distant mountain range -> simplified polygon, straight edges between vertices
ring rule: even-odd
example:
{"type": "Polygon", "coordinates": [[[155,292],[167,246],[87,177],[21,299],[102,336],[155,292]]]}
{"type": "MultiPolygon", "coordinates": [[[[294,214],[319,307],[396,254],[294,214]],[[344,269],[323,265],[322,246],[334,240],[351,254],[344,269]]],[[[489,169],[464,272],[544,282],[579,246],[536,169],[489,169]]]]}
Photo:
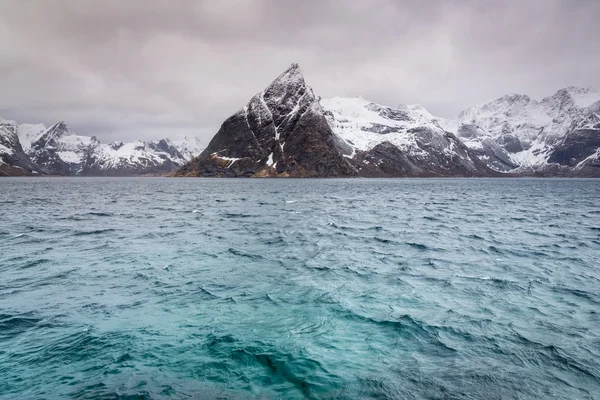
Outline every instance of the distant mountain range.
{"type": "Polygon", "coordinates": [[[158,141],[102,144],[96,138],[77,135],[62,121],[49,128],[39,125],[18,124],[0,119],[0,175],[39,174],[83,175],[156,175],[173,173],[177,176],[247,177],[330,177],[537,176],[600,177],[600,92],[592,88],[567,87],[537,102],[524,95],[510,94],[463,111],[456,119],[436,118],[420,105],[401,105],[395,108],[379,105],[360,98],[344,98],[320,99],[306,83],[298,65],[294,64],[266,88],[252,97],[248,103],[227,119],[205,149],[195,137],[176,142],[165,139],[158,141]]]}
{"type": "Polygon", "coordinates": [[[473,107],[461,113],[457,119],[439,122],[446,130],[454,132],[491,167],[499,171],[519,174],[549,176],[600,176],[600,92],[592,88],[569,87],[560,90],[539,102],[524,95],[514,94],[507,95],[478,106],[473,107]]]}
{"type": "Polygon", "coordinates": [[[94,137],[77,135],[63,120],[47,128],[43,125],[22,124],[18,125],[13,121],[0,119],[0,175],[54,175],[77,176],[117,176],[162,175],[171,174],[203,150],[200,140],[194,137],[176,141],[164,139],[158,141],[112,142],[104,145],[94,137]]]}
{"type": "Polygon", "coordinates": [[[182,176],[250,177],[255,176],[290,177],[332,177],[475,176],[600,176],[600,93],[592,88],[585,89],[570,87],[538,102],[523,95],[511,94],[471,108],[461,113],[458,118],[449,120],[435,117],[420,105],[403,105],[393,108],[373,103],[361,98],[345,98],[319,99],[306,84],[298,65],[294,64],[264,90],[256,95],[242,108],[226,120],[202,154],[182,167],[176,174],[182,176]]]}

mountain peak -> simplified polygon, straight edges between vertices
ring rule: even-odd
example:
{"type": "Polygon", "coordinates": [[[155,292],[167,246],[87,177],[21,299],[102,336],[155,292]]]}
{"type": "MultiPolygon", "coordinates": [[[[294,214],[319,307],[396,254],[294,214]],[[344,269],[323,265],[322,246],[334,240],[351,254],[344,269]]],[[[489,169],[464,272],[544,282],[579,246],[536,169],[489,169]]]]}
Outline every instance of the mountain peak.
{"type": "Polygon", "coordinates": [[[546,105],[549,114],[554,115],[559,111],[565,109],[584,109],[600,101],[600,92],[593,87],[582,88],[582,87],[569,86],[559,90],[551,96],[547,97],[542,100],[542,103],[546,105]]]}
{"type": "Polygon", "coordinates": [[[288,74],[289,75],[302,75],[302,73],[300,67],[298,63],[294,62],[288,68],[282,75],[288,74]]]}
{"type": "Polygon", "coordinates": [[[566,90],[570,93],[591,93],[589,92],[597,93],[598,91],[592,86],[585,87],[573,86],[568,86],[564,89],[566,90]]]}
{"type": "Polygon", "coordinates": [[[67,125],[65,121],[61,120],[57,122],[50,127],[51,130],[60,131],[65,131],[70,130],[69,126],[67,125]]]}
{"type": "Polygon", "coordinates": [[[297,62],[293,62],[290,66],[286,71],[287,72],[292,72],[301,74],[301,72],[299,64],[297,62]]]}
{"type": "Polygon", "coordinates": [[[226,120],[203,152],[179,171],[178,175],[227,176],[292,176],[296,177],[317,176],[354,176],[357,172],[338,151],[336,138],[328,124],[319,102],[311,89],[306,83],[298,64],[294,63],[261,92],[257,93],[244,107],[226,120]]]}
{"type": "Polygon", "coordinates": [[[274,83],[278,81],[284,81],[291,78],[295,77],[303,79],[303,75],[301,70],[299,64],[295,63],[292,63],[287,69],[276,78],[273,82],[274,83]]]}
{"type": "Polygon", "coordinates": [[[8,120],[1,117],[0,118],[0,124],[7,125],[16,125],[16,122],[12,120],[8,120]]]}
{"type": "Polygon", "coordinates": [[[59,138],[63,136],[74,135],[74,133],[71,129],[66,123],[65,121],[60,120],[54,124],[43,133],[38,140],[44,138],[43,142],[47,142],[49,140],[59,138]]]}
{"type": "Polygon", "coordinates": [[[306,88],[306,84],[302,73],[298,64],[293,62],[289,68],[282,73],[274,80],[271,83],[263,92],[263,96],[267,97],[275,96],[279,101],[285,93],[296,92],[306,88]]]}
{"type": "Polygon", "coordinates": [[[498,100],[506,101],[511,102],[529,101],[530,100],[529,96],[513,92],[505,95],[499,98],[498,100]]]}
{"type": "MultiPolygon", "coordinates": [[[[318,103],[312,90],[306,83],[299,66],[297,63],[293,63],[288,69],[281,74],[273,81],[264,90],[253,97],[246,106],[246,113],[255,114],[262,125],[262,123],[270,123],[267,121],[272,121],[276,132],[278,127],[282,126],[285,120],[290,120],[296,115],[305,111],[312,105],[318,103]]],[[[275,133],[275,137],[279,140],[279,134],[275,133]]]]}

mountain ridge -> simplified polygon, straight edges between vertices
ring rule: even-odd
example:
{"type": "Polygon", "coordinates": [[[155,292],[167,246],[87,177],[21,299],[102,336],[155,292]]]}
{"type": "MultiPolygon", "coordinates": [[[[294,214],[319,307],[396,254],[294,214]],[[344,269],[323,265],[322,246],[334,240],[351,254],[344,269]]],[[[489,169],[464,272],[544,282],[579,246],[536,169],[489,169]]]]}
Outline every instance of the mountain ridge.
{"type": "Polygon", "coordinates": [[[344,101],[344,106],[337,108],[335,102],[322,101],[306,83],[298,65],[294,63],[262,91],[253,96],[245,106],[226,119],[203,153],[180,169],[175,176],[250,177],[362,177],[427,176],[491,176],[495,174],[450,132],[446,132],[436,123],[425,121],[430,114],[421,106],[397,110],[362,100],[344,101]]]}
{"type": "Polygon", "coordinates": [[[203,150],[200,140],[194,136],[175,141],[164,139],[153,141],[145,141],[101,143],[95,136],[84,136],[76,134],[63,120],[59,121],[47,128],[41,124],[19,124],[0,118],[0,175],[30,175],[101,176],[169,175],[203,150]]]}
{"type": "Polygon", "coordinates": [[[600,156],[598,138],[600,134],[600,92],[592,87],[580,88],[570,86],[559,90],[552,95],[545,97],[540,101],[535,100],[526,95],[517,94],[505,95],[461,112],[457,118],[441,121],[445,129],[454,133],[461,139],[494,169],[500,172],[531,176],[600,176],[599,163],[600,156]]]}
{"type": "Polygon", "coordinates": [[[455,118],[437,118],[419,104],[401,104],[394,108],[368,101],[360,97],[336,97],[321,100],[307,84],[298,64],[294,63],[226,120],[205,149],[197,138],[169,140],[100,143],[96,137],[78,135],[62,120],[47,128],[40,124],[20,124],[0,118],[0,175],[58,174],[63,175],[160,175],[230,177],[338,177],[529,176],[600,177],[600,92],[592,87],[584,88],[569,86],[539,100],[517,93],[510,93],[464,110],[455,118]]]}

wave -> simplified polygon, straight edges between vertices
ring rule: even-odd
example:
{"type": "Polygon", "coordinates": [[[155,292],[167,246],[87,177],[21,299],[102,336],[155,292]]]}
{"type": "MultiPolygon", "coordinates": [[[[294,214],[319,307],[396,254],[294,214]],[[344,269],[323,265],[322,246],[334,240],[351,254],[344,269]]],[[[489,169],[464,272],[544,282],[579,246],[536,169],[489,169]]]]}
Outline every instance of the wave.
{"type": "Polygon", "coordinates": [[[243,218],[256,217],[256,215],[247,214],[243,213],[231,213],[230,212],[221,214],[223,217],[230,219],[237,218],[243,218]]]}
{"type": "Polygon", "coordinates": [[[72,234],[74,236],[82,236],[97,235],[115,232],[118,230],[112,228],[108,228],[106,229],[99,229],[83,231],[77,231],[72,234]]]}
{"type": "Polygon", "coordinates": [[[20,314],[0,314],[0,339],[5,340],[19,335],[36,326],[43,319],[35,316],[31,311],[30,313],[20,314]]]}
{"type": "Polygon", "coordinates": [[[50,259],[34,259],[36,260],[31,260],[27,262],[23,265],[18,268],[20,269],[27,269],[31,268],[48,263],[52,262],[51,261],[50,259]]]}
{"type": "Polygon", "coordinates": [[[389,239],[377,237],[373,237],[374,240],[381,243],[389,244],[396,243],[395,241],[389,239]]]}
{"type": "Polygon", "coordinates": [[[263,259],[263,256],[256,254],[252,254],[240,249],[234,248],[229,248],[228,251],[230,253],[237,256],[242,257],[258,260],[259,259],[263,259]]]}
{"type": "Polygon", "coordinates": [[[526,288],[519,282],[507,279],[497,277],[483,276],[458,275],[457,275],[453,276],[462,279],[473,280],[486,281],[492,284],[505,288],[509,287],[521,290],[526,290],[526,288]]]}
{"type": "Polygon", "coordinates": [[[552,344],[544,344],[527,338],[518,332],[513,330],[514,337],[521,343],[527,347],[534,349],[535,353],[527,352],[530,354],[526,359],[528,363],[536,363],[536,358],[543,365],[555,365],[561,369],[568,369],[586,376],[596,381],[600,381],[600,373],[596,372],[590,367],[584,365],[568,354],[564,349],[552,344]]]}
{"type": "Polygon", "coordinates": [[[411,247],[421,250],[427,250],[430,248],[426,245],[421,243],[411,242],[407,242],[405,243],[411,247]]]}
{"type": "Polygon", "coordinates": [[[596,294],[588,292],[583,290],[562,286],[556,285],[552,287],[552,290],[559,293],[564,294],[575,296],[579,298],[584,299],[595,305],[600,305],[600,297],[596,294]]]}
{"type": "Polygon", "coordinates": [[[221,369],[226,370],[236,365],[243,365],[247,368],[252,366],[262,368],[271,382],[281,384],[290,383],[303,397],[312,398],[317,395],[319,386],[316,382],[312,381],[311,377],[324,375],[328,380],[339,379],[332,374],[317,360],[309,356],[299,348],[292,353],[281,347],[273,346],[263,342],[243,342],[230,334],[224,335],[209,335],[206,341],[205,346],[217,362],[213,365],[221,369]]]}
{"type": "Polygon", "coordinates": [[[270,238],[260,239],[260,243],[264,244],[265,245],[286,245],[287,241],[281,236],[278,236],[270,238]]]}
{"type": "Polygon", "coordinates": [[[87,215],[99,217],[112,217],[113,215],[113,214],[105,212],[89,212],[84,215],[87,215]]]}
{"type": "Polygon", "coordinates": [[[356,321],[366,323],[397,334],[406,339],[414,340],[418,342],[424,341],[431,345],[432,343],[439,350],[455,353],[457,350],[442,341],[437,332],[439,328],[425,323],[407,314],[391,319],[378,319],[362,315],[358,313],[345,308],[338,308],[345,317],[356,321]]]}
{"type": "Polygon", "coordinates": [[[485,240],[484,238],[478,235],[474,234],[471,234],[467,236],[467,238],[472,239],[481,240],[485,240]]]}

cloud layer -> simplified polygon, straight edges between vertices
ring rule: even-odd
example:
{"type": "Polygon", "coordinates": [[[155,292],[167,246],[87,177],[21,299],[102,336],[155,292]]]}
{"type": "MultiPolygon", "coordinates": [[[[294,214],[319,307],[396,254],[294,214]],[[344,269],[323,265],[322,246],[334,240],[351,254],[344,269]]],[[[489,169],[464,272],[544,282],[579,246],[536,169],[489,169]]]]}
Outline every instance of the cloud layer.
{"type": "Polygon", "coordinates": [[[140,0],[3,0],[0,16],[0,116],[22,122],[52,122],[63,118],[81,134],[96,135],[102,140],[150,139],[196,135],[208,141],[225,118],[237,110],[289,65],[298,61],[310,86],[321,96],[360,96],[382,104],[420,103],[437,115],[450,118],[466,108],[513,91],[540,98],[568,85],[600,87],[600,53],[597,39],[600,35],[600,2],[593,0],[512,0],[502,1],[471,0],[407,1],[383,0],[315,0],[303,1],[265,0],[198,1],[140,0]]]}

